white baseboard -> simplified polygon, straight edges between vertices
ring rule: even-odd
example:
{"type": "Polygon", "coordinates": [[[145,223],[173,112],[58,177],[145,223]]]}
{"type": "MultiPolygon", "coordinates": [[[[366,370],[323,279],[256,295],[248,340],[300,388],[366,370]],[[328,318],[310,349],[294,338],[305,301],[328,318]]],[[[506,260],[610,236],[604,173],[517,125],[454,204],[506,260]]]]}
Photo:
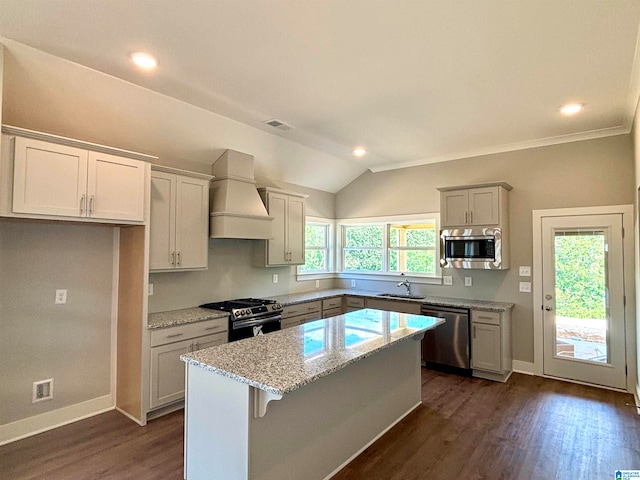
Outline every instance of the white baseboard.
{"type": "Polygon", "coordinates": [[[42,414],[30,417],[0,426],[0,445],[2,445],[71,423],[114,409],[115,405],[115,401],[113,395],[109,394],[104,396],[42,414]]]}
{"type": "Polygon", "coordinates": [[[535,375],[534,363],[530,362],[526,362],[517,360],[512,360],[512,368],[514,372],[519,373],[530,375],[535,375]]]}

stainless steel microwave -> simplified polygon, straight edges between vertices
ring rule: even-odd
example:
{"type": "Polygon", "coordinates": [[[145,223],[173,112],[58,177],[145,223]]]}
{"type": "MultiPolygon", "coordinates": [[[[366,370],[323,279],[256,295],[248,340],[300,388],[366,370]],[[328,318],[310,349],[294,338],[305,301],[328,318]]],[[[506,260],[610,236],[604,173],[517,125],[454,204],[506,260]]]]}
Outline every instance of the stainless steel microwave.
{"type": "Polygon", "coordinates": [[[508,268],[502,261],[503,238],[501,228],[465,228],[445,230],[441,230],[441,256],[440,263],[443,268],[484,269],[499,269],[508,268]]]}

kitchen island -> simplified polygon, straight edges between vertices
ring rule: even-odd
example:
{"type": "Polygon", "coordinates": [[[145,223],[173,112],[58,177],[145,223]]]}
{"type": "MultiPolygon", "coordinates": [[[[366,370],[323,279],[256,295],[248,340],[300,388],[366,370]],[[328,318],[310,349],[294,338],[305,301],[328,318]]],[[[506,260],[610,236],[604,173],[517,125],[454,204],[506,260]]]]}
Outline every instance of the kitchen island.
{"type": "Polygon", "coordinates": [[[302,478],[309,480],[329,478],[421,403],[420,340],[426,331],[444,322],[438,318],[368,309],[364,309],[277,332],[195,352],[181,357],[187,364],[185,430],[185,479],[190,480],[218,478],[228,480],[302,478]]]}

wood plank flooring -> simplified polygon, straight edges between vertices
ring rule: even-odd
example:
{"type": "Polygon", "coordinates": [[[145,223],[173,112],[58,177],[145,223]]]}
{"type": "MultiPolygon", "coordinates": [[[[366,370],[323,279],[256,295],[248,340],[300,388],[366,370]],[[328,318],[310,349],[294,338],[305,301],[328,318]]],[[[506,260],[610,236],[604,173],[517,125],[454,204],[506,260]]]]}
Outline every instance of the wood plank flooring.
{"type": "MultiPolygon", "coordinates": [[[[442,480],[456,478],[471,480],[489,479],[556,480],[565,479],[598,480],[613,479],[616,469],[640,469],[640,417],[624,403],[634,403],[631,395],[546,379],[514,374],[507,384],[447,375],[423,369],[423,404],[334,477],[334,480],[442,480]]],[[[182,479],[183,415],[181,411],[153,420],[145,427],[140,427],[115,411],[0,447],[0,479],[138,479],[182,479]]]]}

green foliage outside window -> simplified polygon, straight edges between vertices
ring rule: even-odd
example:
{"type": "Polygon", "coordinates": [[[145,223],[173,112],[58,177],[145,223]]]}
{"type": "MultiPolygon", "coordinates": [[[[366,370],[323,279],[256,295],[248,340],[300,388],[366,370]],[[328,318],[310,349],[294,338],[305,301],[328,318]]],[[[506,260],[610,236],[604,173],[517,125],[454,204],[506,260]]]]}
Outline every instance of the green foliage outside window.
{"type": "Polygon", "coordinates": [[[606,319],[606,266],[605,241],[604,234],[588,234],[560,235],[555,237],[556,304],[556,311],[557,315],[571,318],[606,319]]]}

